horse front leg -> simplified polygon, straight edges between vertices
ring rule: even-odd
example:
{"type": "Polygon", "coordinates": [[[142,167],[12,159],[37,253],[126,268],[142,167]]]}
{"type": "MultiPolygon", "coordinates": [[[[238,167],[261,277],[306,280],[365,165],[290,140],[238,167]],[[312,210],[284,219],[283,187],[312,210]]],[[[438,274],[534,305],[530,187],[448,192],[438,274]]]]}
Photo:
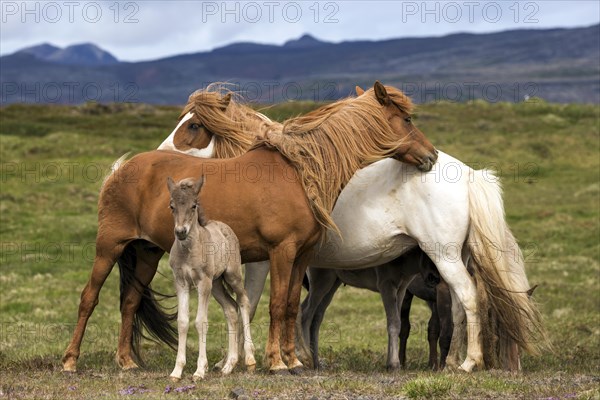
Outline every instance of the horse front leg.
{"type": "Polygon", "coordinates": [[[284,338],[282,348],[284,361],[287,365],[291,373],[296,374],[302,373],[303,365],[297,357],[295,349],[296,324],[300,302],[302,284],[312,253],[311,251],[301,254],[295,261],[293,267],[291,276],[286,308],[285,321],[284,338]]]}
{"type": "Polygon", "coordinates": [[[76,362],[80,355],[80,348],[84,333],[89,319],[98,302],[99,293],[106,279],[110,273],[117,259],[124,249],[124,245],[119,244],[112,241],[105,243],[99,233],[96,244],[96,253],[92,270],[91,275],[81,294],[77,322],[72,338],[66,350],[62,359],[64,372],[76,372],[76,362]]]}
{"type": "Polygon", "coordinates": [[[288,296],[288,292],[295,254],[295,250],[290,256],[289,246],[283,243],[269,250],[270,262],[271,288],[269,309],[270,311],[270,318],[269,333],[265,351],[265,358],[271,374],[279,374],[288,372],[288,367],[284,363],[281,356],[281,347],[282,325],[286,312],[286,303],[288,296]]]}

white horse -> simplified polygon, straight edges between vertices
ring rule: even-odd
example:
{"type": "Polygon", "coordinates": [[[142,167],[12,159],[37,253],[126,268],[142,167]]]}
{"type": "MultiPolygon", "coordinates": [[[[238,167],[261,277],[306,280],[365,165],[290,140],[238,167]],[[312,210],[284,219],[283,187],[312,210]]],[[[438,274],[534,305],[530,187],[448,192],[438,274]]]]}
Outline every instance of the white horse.
{"type": "MultiPolygon", "coordinates": [[[[430,172],[424,173],[411,166],[392,159],[382,160],[356,172],[337,200],[332,216],[341,233],[328,232],[327,239],[318,250],[312,268],[357,269],[378,266],[391,261],[418,245],[435,264],[441,276],[450,286],[453,303],[454,333],[447,365],[467,371],[483,366],[481,322],[490,316],[495,322],[495,333],[507,347],[519,347],[536,355],[542,342],[533,339],[533,334],[542,333],[539,311],[526,294],[530,287],[525,273],[523,256],[505,220],[501,188],[498,179],[492,171],[484,170],[475,171],[457,159],[440,151],[438,161],[430,172]],[[476,282],[488,296],[490,309],[479,310],[476,282]],[[461,344],[465,337],[466,325],[467,351],[463,363],[459,361],[461,344]],[[466,263],[471,262],[474,268],[474,277],[467,272],[466,263]]],[[[246,287],[254,315],[269,269],[268,261],[246,268],[246,287]]],[[[310,360],[309,348],[305,345],[298,350],[304,351],[303,360],[310,360]]],[[[166,140],[159,148],[178,149],[175,145],[166,140]]],[[[192,118],[189,113],[182,121],[192,118]]]]}
{"type": "MultiPolygon", "coordinates": [[[[176,364],[170,376],[175,381],[180,381],[186,361],[186,344],[189,321],[189,291],[193,285],[198,289],[198,309],[196,325],[199,335],[199,354],[196,371],[193,376],[194,380],[203,379],[208,367],[206,352],[206,339],[208,327],[208,301],[211,292],[223,309],[227,322],[229,332],[237,332],[237,304],[229,294],[223,284],[228,284],[236,294],[243,325],[243,333],[242,337],[246,366],[250,371],[255,368],[254,350],[250,330],[250,304],[242,283],[239,242],[233,230],[227,225],[218,221],[206,221],[201,206],[198,201],[199,195],[204,179],[195,180],[188,178],[176,183],[168,177],[168,187],[171,195],[170,206],[173,213],[175,226],[174,230],[176,239],[171,249],[169,262],[173,271],[178,303],[178,347],[176,364]]],[[[238,336],[229,334],[229,344],[227,356],[221,371],[224,375],[230,374],[238,361],[238,336]]]]}

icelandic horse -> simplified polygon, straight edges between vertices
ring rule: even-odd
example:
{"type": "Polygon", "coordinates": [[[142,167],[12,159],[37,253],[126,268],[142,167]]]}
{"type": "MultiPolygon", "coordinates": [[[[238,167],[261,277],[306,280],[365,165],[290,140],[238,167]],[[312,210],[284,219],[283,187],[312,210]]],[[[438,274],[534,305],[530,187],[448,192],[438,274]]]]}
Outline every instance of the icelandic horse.
{"type": "MultiPolygon", "coordinates": [[[[506,223],[499,181],[491,170],[474,171],[455,158],[441,152],[433,171],[423,174],[413,167],[390,160],[379,161],[356,173],[338,199],[332,217],[342,232],[345,240],[335,237],[317,249],[317,261],[311,265],[340,269],[379,266],[384,269],[401,267],[397,259],[412,246],[429,247],[428,256],[435,252],[447,269],[460,261],[469,265],[472,274],[478,265],[488,268],[471,278],[456,266],[471,297],[476,290],[476,304],[483,333],[481,338],[479,324],[468,323],[472,327],[469,338],[484,343],[482,356],[470,357],[478,362],[463,363],[462,368],[468,370],[484,362],[487,368],[503,368],[514,371],[520,370],[519,348],[536,355],[546,345],[547,341],[536,304],[530,299],[531,290],[525,272],[524,260],[518,245],[506,223]]],[[[459,366],[460,348],[465,339],[465,312],[456,299],[461,295],[450,291],[453,298],[454,332],[448,364],[454,368],[459,366]]],[[[246,286],[254,314],[268,273],[268,263],[254,263],[246,272],[246,286]]],[[[251,121],[260,119],[262,130],[274,129],[278,124],[246,108],[237,112],[251,121]]],[[[180,151],[188,151],[176,145],[180,129],[160,146],[180,151]]],[[[311,362],[310,350],[301,342],[302,359],[311,362]]],[[[185,115],[192,121],[202,118],[202,111],[196,105],[196,112],[185,115]]],[[[470,316],[466,316],[471,322],[475,313],[471,307],[470,316]]],[[[357,87],[357,95],[364,92],[357,87]]],[[[403,276],[403,271],[398,271],[398,277],[403,276]]],[[[218,155],[213,151],[208,157],[218,155]]]]}
{"type": "MultiPolygon", "coordinates": [[[[412,105],[410,99],[397,89],[376,82],[373,88],[360,97],[344,99],[318,109],[304,116],[288,120],[281,130],[270,131],[244,154],[236,158],[205,160],[176,152],[158,150],[136,155],[116,169],[104,182],[99,199],[99,222],[94,263],[89,281],[82,291],[77,322],[72,339],[63,356],[63,370],[74,371],[86,325],[98,301],[99,291],[115,263],[126,264],[121,269],[133,269],[133,279],[122,276],[122,322],[117,360],[124,369],[137,366],[131,357],[134,315],[144,319],[152,334],[173,344],[173,331],[148,288],[161,257],[174,244],[173,220],[168,211],[169,194],[164,185],[168,175],[177,180],[202,173],[207,178],[201,197],[208,218],[224,222],[232,228],[240,242],[242,262],[269,260],[271,277],[270,324],[265,355],[270,372],[295,371],[303,368],[295,353],[295,322],[299,304],[303,277],[316,245],[326,229],[338,230],[330,215],[340,193],[356,171],[372,163],[392,157],[413,165],[423,171],[430,171],[437,159],[437,152],[424,135],[412,124],[410,116],[412,105]]],[[[221,107],[229,106],[226,98],[221,107]]]]}

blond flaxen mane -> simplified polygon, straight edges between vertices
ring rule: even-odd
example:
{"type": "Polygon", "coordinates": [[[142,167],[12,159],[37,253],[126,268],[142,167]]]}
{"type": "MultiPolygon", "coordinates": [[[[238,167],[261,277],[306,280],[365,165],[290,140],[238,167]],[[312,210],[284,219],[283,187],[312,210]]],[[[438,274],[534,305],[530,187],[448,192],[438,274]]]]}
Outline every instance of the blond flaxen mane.
{"type": "Polygon", "coordinates": [[[245,154],[254,142],[255,138],[263,135],[267,131],[280,128],[281,124],[274,122],[251,108],[238,101],[240,96],[227,88],[225,84],[217,83],[209,85],[206,89],[194,92],[190,97],[180,116],[180,119],[189,112],[193,113],[201,120],[203,125],[214,134],[214,140],[215,158],[232,158],[245,154]],[[224,103],[225,98],[230,98],[229,104],[224,103]]]}
{"type": "MultiPolygon", "coordinates": [[[[252,147],[264,146],[277,149],[297,170],[315,216],[323,227],[339,231],[330,215],[339,194],[355,172],[369,164],[393,155],[404,142],[399,140],[398,134],[393,131],[388,122],[383,107],[377,100],[373,88],[361,96],[354,98],[347,98],[320,108],[303,116],[291,119],[285,122],[281,131],[270,131],[252,147]]],[[[409,114],[412,110],[412,101],[396,88],[386,86],[389,97],[397,107],[409,114]]]]}

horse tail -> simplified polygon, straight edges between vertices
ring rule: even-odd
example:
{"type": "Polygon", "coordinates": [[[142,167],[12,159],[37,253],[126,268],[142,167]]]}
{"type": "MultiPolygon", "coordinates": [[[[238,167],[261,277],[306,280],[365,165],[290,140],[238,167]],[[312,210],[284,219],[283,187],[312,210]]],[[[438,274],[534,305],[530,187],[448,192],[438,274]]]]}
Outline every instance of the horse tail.
{"type": "Polygon", "coordinates": [[[498,179],[492,171],[485,170],[475,171],[471,170],[468,187],[470,222],[468,241],[468,246],[472,257],[469,264],[472,269],[478,289],[478,307],[482,316],[482,330],[485,342],[486,331],[495,337],[498,360],[506,365],[511,349],[515,344],[530,354],[539,355],[544,347],[550,346],[543,326],[540,311],[528,292],[530,288],[525,272],[524,258],[515,238],[506,223],[501,187],[498,179]]]}
{"type": "Polygon", "coordinates": [[[136,251],[132,244],[128,244],[122,254],[117,261],[120,273],[120,307],[123,307],[124,296],[126,288],[130,286],[137,287],[144,287],[142,295],[141,301],[134,317],[133,330],[132,350],[140,363],[142,363],[140,351],[140,344],[142,337],[155,342],[163,342],[173,349],[176,349],[178,341],[177,328],[171,323],[177,319],[177,312],[171,313],[167,312],[159,303],[157,298],[161,299],[173,296],[160,293],[152,289],[149,285],[145,287],[141,283],[135,284],[138,279],[135,276],[135,270],[137,258],[136,251]],[[147,334],[143,331],[145,327],[147,334]]]}

